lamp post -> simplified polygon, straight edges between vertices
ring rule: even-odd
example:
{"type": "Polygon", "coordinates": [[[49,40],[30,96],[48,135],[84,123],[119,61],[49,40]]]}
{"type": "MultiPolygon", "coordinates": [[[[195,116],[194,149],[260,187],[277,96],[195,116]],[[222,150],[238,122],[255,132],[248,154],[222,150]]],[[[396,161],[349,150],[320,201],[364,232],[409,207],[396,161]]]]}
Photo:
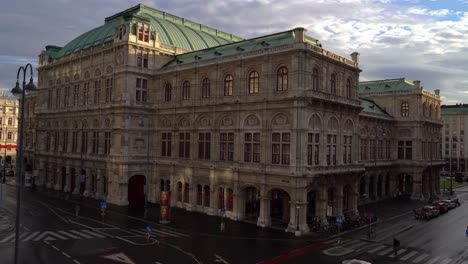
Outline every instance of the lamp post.
{"type": "Polygon", "coordinates": [[[28,63],[26,66],[22,66],[18,69],[16,85],[11,91],[12,94],[21,98],[21,113],[20,117],[19,142],[19,148],[17,161],[17,190],[16,213],[15,249],[14,254],[14,263],[18,263],[18,253],[20,229],[20,207],[22,178],[23,148],[23,143],[24,111],[24,104],[25,94],[26,90],[33,92],[37,89],[33,82],[33,70],[32,65],[28,63]],[[30,69],[30,81],[26,86],[26,76],[28,68],[30,69]],[[22,88],[19,87],[19,76],[22,71],[23,77],[22,88]]]}
{"type": "Polygon", "coordinates": [[[5,147],[5,153],[3,159],[3,165],[2,163],[3,167],[3,183],[6,183],[6,155],[7,150],[6,146],[7,142],[7,128],[5,128],[5,134],[4,132],[5,140],[5,144],[4,149],[5,147]]]}
{"type": "Polygon", "coordinates": [[[452,159],[453,143],[453,138],[451,134],[450,141],[450,166],[449,164],[450,172],[450,194],[452,197],[453,193],[453,180],[452,163],[452,159]]]}

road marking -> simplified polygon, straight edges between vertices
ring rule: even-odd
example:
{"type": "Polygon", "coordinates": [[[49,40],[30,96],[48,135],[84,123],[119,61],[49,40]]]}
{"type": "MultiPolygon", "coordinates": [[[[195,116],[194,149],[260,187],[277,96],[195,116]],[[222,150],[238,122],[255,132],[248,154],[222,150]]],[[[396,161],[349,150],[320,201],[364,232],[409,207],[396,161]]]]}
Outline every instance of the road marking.
{"type": "Polygon", "coordinates": [[[73,230],[68,231],[73,233],[89,239],[92,238],[94,238],[86,234],[84,234],[81,232],[73,230]]]}
{"type": "Polygon", "coordinates": [[[407,249],[401,249],[397,251],[396,256],[394,255],[396,254],[392,254],[388,257],[392,258],[396,258],[395,257],[400,255],[407,251],[407,249]]]}
{"type": "Polygon", "coordinates": [[[67,238],[61,235],[55,233],[51,231],[45,231],[40,235],[35,238],[34,241],[38,241],[44,237],[46,237],[47,240],[55,240],[54,236],[55,237],[61,239],[67,239],[67,238]],[[52,236],[47,236],[48,234],[52,236]]]}
{"type": "Polygon", "coordinates": [[[453,260],[449,258],[448,258],[446,259],[445,259],[441,262],[439,263],[442,264],[447,264],[453,260]]]}
{"type": "Polygon", "coordinates": [[[399,259],[402,260],[406,260],[410,258],[419,252],[416,251],[413,251],[409,253],[401,258],[399,259]]]}
{"type": "Polygon", "coordinates": [[[71,258],[71,256],[64,252],[61,253],[68,258],[71,258]]]}
{"type": "Polygon", "coordinates": [[[99,257],[117,262],[121,263],[130,264],[135,264],[135,262],[128,256],[123,252],[119,252],[117,253],[113,253],[104,255],[100,255],[99,257]]]}
{"type": "Polygon", "coordinates": [[[391,248],[389,248],[379,253],[380,254],[377,254],[382,256],[392,251],[394,249],[391,248]]]}
{"type": "Polygon", "coordinates": [[[158,234],[162,236],[168,237],[169,236],[176,237],[180,237],[178,236],[173,234],[167,233],[163,231],[159,230],[152,230],[153,235],[154,234],[158,234]]]}
{"type": "Polygon", "coordinates": [[[11,234],[5,238],[0,241],[0,243],[6,242],[12,238],[15,237],[15,233],[14,233],[12,234],[11,234]]]}
{"type": "Polygon", "coordinates": [[[413,260],[413,263],[418,263],[430,255],[426,254],[424,254],[422,255],[417,258],[413,260]]]}
{"type": "Polygon", "coordinates": [[[324,243],[329,244],[330,244],[336,241],[341,240],[341,238],[336,238],[329,240],[324,243]]]}
{"type": "Polygon", "coordinates": [[[23,242],[27,242],[28,241],[38,234],[40,233],[40,231],[36,231],[34,232],[23,240],[23,242]]]}
{"type": "Polygon", "coordinates": [[[81,239],[81,237],[76,236],[65,231],[61,230],[59,231],[57,231],[57,232],[70,237],[76,239],[81,239]]]}
{"type": "Polygon", "coordinates": [[[230,263],[225,260],[220,256],[215,254],[216,259],[215,260],[216,263],[221,263],[228,264],[230,263]]]}
{"type": "Polygon", "coordinates": [[[96,232],[93,232],[89,230],[82,229],[81,231],[87,233],[91,235],[93,235],[100,238],[106,238],[106,236],[104,236],[96,232]]]}
{"type": "Polygon", "coordinates": [[[378,251],[386,247],[386,246],[381,245],[381,246],[378,247],[368,251],[368,253],[373,253],[378,251]]]}
{"type": "Polygon", "coordinates": [[[52,248],[53,248],[58,251],[60,251],[58,248],[53,245],[52,244],[52,248]]]}
{"type": "Polygon", "coordinates": [[[186,237],[190,237],[190,235],[185,234],[171,230],[167,229],[157,229],[155,230],[160,230],[165,232],[174,234],[180,236],[186,237]]]}
{"type": "Polygon", "coordinates": [[[436,257],[431,260],[430,260],[424,264],[432,264],[437,262],[440,258],[440,256],[436,256],[436,257]]]}
{"type": "Polygon", "coordinates": [[[363,246],[367,244],[368,242],[363,241],[363,242],[358,243],[350,247],[351,248],[355,249],[355,248],[363,246]]]}
{"type": "Polygon", "coordinates": [[[76,260],[73,260],[75,263],[79,264],[81,263],[76,260]]]}

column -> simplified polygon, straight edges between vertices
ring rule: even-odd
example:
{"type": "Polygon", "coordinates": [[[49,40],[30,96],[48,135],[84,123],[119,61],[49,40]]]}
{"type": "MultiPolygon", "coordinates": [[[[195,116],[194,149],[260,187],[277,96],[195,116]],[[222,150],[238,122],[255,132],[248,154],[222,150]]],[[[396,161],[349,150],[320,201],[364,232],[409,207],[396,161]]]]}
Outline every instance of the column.
{"type": "Polygon", "coordinates": [[[369,192],[370,179],[369,175],[366,175],[362,177],[365,177],[365,192],[367,199],[370,199],[370,195],[371,196],[369,192]]]}
{"type": "Polygon", "coordinates": [[[382,177],[381,187],[382,193],[382,198],[386,198],[388,194],[386,192],[386,187],[385,189],[386,183],[386,181],[387,175],[383,174],[382,177]]]}
{"type": "Polygon", "coordinates": [[[210,186],[210,207],[206,209],[208,210],[205,212],[209,215],[214,215],[215,213],[215,207],[216,209],[215,200],[215,194],[218,193],[214,191],[216,190],[213,190],[212,186],[210,186]]]}
{"type": "Polygon", "coordinates": [[[341,184],[337,184],[335,188],[334,197],[333,213],[335,216],[338,215],[343,215],[343,185],[341,184]]]}
{"type": "Polygon", "coordinates": [[[422,193],[422,179],[423,175],[422,172],[417,172],[413,174],[412,179],[412,190],[411,199],[425,200],[424,199],[424,197],[422,193]]]}
{"type": "Polygon", "coordinates": [[[75,187],[73,191],[72,189],[72,193],[75,194],[79,194],[80,188],[80,186],[79,177],[81,173],[81,169],[76,169],[75,167],[75,187]]]}
{"type": "Polygon", "coordinates": [[[96,199],[100,199],[104,192],[103,191],[103,183],[102,174],[100,169],[96,169],[96,180],[97,178],[96,185],[96,193],[94,194],[94,198],[96,199]]]}
{"type": "Polygon", "coordinates": [[[69,189],[71,189],[71,181],[70,166],[67,165],[65,168],[66,169],[65,174],[66,174],[65,179],[66,181],[63,192],[69,192],[73,191],[69,189]]]}
{"type": "Polygon", "coordinates": [[[86,181],[85,190],[83,195],[86,197],[93,197],[92,183],[92,179],[91,175],[92,173],[90,169],[86,169],[85,172],[86,177],[86,181]]]}
{"type": "Polygon", "coordinates": [[[52,179],[53,177],[52,172],[53,174],[53,169],[51,164],[47,164],[46,167],[47,167],[46,174],[45,176],[47,180],[46,179],[47,185],[46,183],[46,188],[50,189],[53,188],[53,184],[52,179]]]}
{"type": "Polygon", "coordinates": [[[397,187],[398,189],[398,175],[391,173],[392,174],[388,174],[387,177],[390,177],[389,184],[389,195],[392,197],[396,197],[398,194],[397,187]]]}
{"type": "MultiPolygon", "coordinates": [[[[191,211],[193,210],[194,198],[193,200],[194,187],[192,183],[189,183],[189,190],[188,199],[189,197],[188,203],[185,203],[185,208],[186,210],[191,211]]],[[[185,184],[184,182],[183,191],[183,200],[186,201],[184,200],[185,196],[185,184]]]]}
{"type": "Polygon", "coordinates": [[[54,187],[54,190],[61,190],[62,176],[61,167],[56,167],[55,170],[56,175],[54,185],[55,183],[54,187]]]}
{"type": "Polygon", "coordinates": [[[327,205],[327,191],[326,187],[322,186],[321,186],[319,191],[318,192],[318,196],[316,199],[316,210],[315,214],[320,221],[324,224],[327,223],[326,215],[327,205]]]}
{"type": "Polygon", "coordinates": [[[266,227],[271,225],[270,206],[270,197],[267,197],[263,195],[261,195],[260,200],[260,214],[257,223],[257,225],[262,227],[266,227]]]}

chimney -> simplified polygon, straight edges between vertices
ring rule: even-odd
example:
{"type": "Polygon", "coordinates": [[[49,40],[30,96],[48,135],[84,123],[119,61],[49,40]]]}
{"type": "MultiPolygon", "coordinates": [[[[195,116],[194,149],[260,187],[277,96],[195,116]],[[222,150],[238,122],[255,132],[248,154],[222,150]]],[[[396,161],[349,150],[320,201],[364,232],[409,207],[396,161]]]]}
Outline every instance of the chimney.
{"type": "Polygon", "coordinates": [[[304,43],[305,41],[306,34],[307,30],[304,28],[298,27],[293,30],[294,32],[295,38],[295,42],[298,43],[304,43]]]}
{"type": "Polygon", "coordinates": [[[358,65],[359,63],[359,58],[360,54],[358,52],[354,52],[351,54],[350,55],[353,61],[357,63],[358,65]]]}
{"type": "Polygon", "coordinates": [[[417,80],[413,81],[413,82],[416,89],[420,89],[421,88],[420,85],[421,81],[420,80],[417,80]]]}
{"type": "Polygon", "coordinates": [[[434,91],[437,96],[440,96],[440,89],[437,89],[435,90],[434,91]]]}

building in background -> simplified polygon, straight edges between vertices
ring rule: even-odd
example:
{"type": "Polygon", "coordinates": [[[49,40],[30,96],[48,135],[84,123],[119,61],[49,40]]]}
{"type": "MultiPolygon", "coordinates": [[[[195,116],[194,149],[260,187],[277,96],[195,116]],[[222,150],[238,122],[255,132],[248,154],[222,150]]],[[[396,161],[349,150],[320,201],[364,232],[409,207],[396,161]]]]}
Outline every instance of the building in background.
{"type": "Polygon", "coordinates": [[[441,109],[442,111],[442,118],[444,126],[442,133],[442,148],[443,158],[447,161],[444,170],[447,174],[451,171],[456,173],[460,173],[465,176],[467,175],[467,162],[468,156],[465,150],[468,148],[465,136],[465,129],[468,125],[468,104],[457,104],[453,105],[442,105],[441,109]]]}
{"type": "Polygon", "coordinates": [[[0,93],[0,163],[2,166],[0,172],[3,173],[3,168],[4,166],[7,173],[14,165],[16,161],[16,150],[18,129],[18,125],[19,103],[18,99],[12,96],[8,96],[4,93],[0,93]]]}
{"type": "Polygon", "coordinates": [[[138,5],[105,19],[104,25],[83,34],[63,47],[49,46],[39,55],[39,93],[26,98],[25,161],[33,169],[37,184],[60,191],[79,193],[79,175],[87,177],[83,195],[106,200],[117,205],[143,205],[146,200],[159,203],[160,191],[170,191],[170,205],[214,215],[226,210],[226,217],[237,220],[254,220],[261,226],[279,225],[290,231],[305,233],[316,219],[326,220],[342,214],[356,214],[359,204],[404,194],[415,199],[426,199],[439,193],[438,171],[443,165],[440,155],[440,96],[422,89],[420,83],[399,79],[359,83],[359,54],[355,52],[347,59],[323,48],[317,39],[307,36],[305,29],[299,28],[250,39],[245,39],[142,5],[138,5]]]}

